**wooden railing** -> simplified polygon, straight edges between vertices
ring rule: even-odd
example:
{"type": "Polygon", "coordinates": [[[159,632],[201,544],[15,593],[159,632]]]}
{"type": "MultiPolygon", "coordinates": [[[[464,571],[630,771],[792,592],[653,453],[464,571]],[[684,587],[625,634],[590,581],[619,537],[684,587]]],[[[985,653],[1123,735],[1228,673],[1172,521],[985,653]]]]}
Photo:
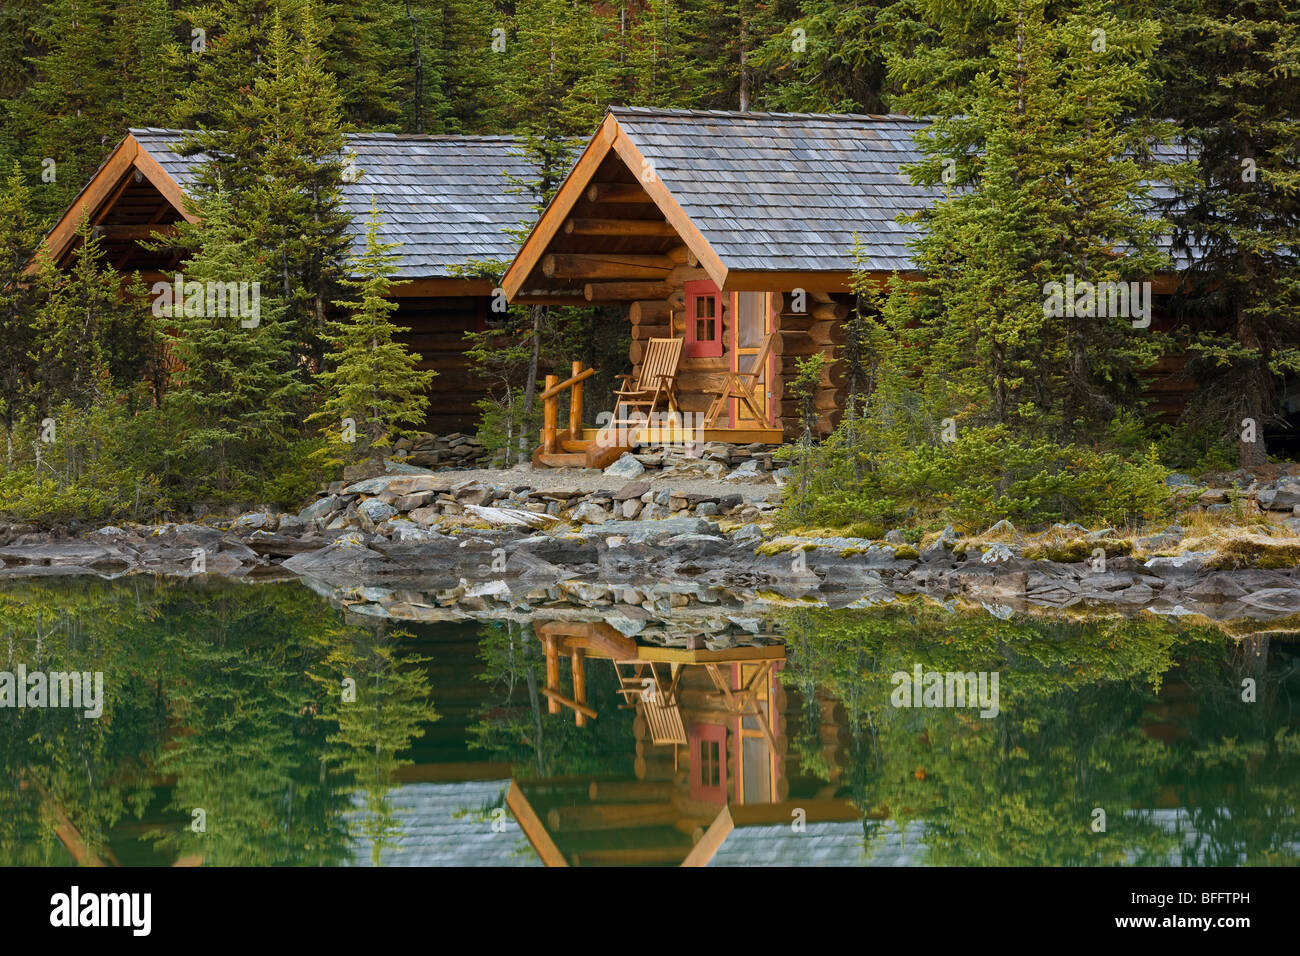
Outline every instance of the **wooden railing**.
{"type": "Polygon", "coordinates": [[[544,384],[545,388],[541,396],[543,403],[543,451],[548,454],[556,453],[560,434],[557,429],[559,397],[565,390],[572,390],[569,409],[569,425],[568,434],[571,439],[579,439],[582,434],[583,381],[597,372],[594,368],[582,369],[582,362],[573,361],[571,378],[560,383],[556,375],[546,375],[544,384]]]}

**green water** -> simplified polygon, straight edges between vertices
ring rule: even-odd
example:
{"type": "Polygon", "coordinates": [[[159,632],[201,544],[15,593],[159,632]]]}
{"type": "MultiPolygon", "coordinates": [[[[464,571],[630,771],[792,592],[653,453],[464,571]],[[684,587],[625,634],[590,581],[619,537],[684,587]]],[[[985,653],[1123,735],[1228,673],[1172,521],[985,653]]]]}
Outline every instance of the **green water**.
{"type": "MultiPolygon", "coordinates": [[[[94,858],[123,865],[202,861],[208,865],[528,864],[538,859],[503,803],[511,778],[540,806],[578,805],[590,780],[634,780],[633,711],[621,709],[611,662],[588,660],[587,699],[601,716],[579,728],[568,711],[550,715],[536,691],[545,667],[530,626],[545,610],[515,622],[394,623],[347,615],[300,584],[46,578],[0,583],[0,670],[103,672],[103,715],[94,720],[68,708],[0,708],[0,863],[51,866],[94,858]]],[[[999,617],[918,602],[865,610],[783,610],[760,622],[742,622],[724,642],[743,642],[756,623],[760,641],[784,640],[786,803],[838,800],[861,812],[857,820],[750,828],[725,844],[720,862],[861,862],[947,865],[1294,864],[1300,856],[1300,657],[1294,640],[1274,633],[1237,640],[1208,624],[1144,614],[1134,618],[999,617]],[[997,672],[998,715],[982,718],[975,709],[893,707],[895,671],[997,672]]],[[[628,830],[584,834],[584,852],[629,845],[628,830]]],[[[692,845],[689,827],[662,826],[663,841],[692,845]]]]}

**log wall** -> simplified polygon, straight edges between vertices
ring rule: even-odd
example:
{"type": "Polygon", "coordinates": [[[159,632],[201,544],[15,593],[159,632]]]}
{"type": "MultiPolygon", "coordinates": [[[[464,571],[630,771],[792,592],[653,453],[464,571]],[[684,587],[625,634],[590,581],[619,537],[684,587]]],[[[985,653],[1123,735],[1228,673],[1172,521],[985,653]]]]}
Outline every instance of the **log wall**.
{"type": "Polygon", "coordinates": [[[429,390],[430,402],[424,430],[437,434],[474,430],[479,416],[475,403],[487,393],[485,383],[473,371],[465,354],[466,344],[464,333],[479,328],[487,313],[488,301],[487,297],[412,298],[398,299],[399,307],[393,315],[394,322],[411,330],[399,336],[398,341],[420,356],[419,368],[437,371],[429,390]]]}

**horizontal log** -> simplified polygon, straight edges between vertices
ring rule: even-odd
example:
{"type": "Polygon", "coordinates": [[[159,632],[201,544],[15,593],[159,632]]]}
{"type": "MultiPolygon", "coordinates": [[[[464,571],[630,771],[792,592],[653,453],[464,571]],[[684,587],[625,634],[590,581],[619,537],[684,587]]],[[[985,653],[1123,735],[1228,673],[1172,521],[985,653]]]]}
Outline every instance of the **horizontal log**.
{"type": "Polygon", "coordinates": [[[675,286],[682,286],[685,282],[707,280],[709,277],[706,271],[696,266],[683,264],[673,267],[666,277],[666,281],[675,286]]]}
{"type": "Polygon", "coordinates": [[[693,267],[698,266],[698,259],[690,250],[687,246],[683,244],[670,249],[666,254],[669,259],[675,264],[680,265],[684,264],[693,267]]]}
{"type": "Polygon", "coordinates": [[[670,326],[666,324],[658,325],[641,324],[633,327],[632,333],[634,341],[645,341],[651,338],[665,338],[670,337],[670,326]]]}
{"type": "Polygon", "coordinates": [[[661,325],[667,323],[671,312],[667,302],[661,299],[632,302],[629,308],[629,320],[634,327],[643,324],[661,325]]]}
{"type": "Polygon", "coordinates": [[[577,218],[568,220],[564,226],[564,233],[572,235],[607,236],[634,236],[667,237],[676,236],[676,230],[664,220],[606,219],[577,218]]]}
{"type": "Polygon", "coordinates": [[[542,264],[544,274],[551,278],[628,280],[644,279],[663,279],[673,266],[665,257],[653,255],[619,255],[549,254],[543,257],[542,264]]]}
{"type": "Polygon", "coordinates": [[[669,756],[636,756],[634,764],[634,772],[637,780],[671,780],[675,773],[673,757],[669,756]]]}
{"type": "Polygon", "coordinates": [[[94,226],[94,233],[108,240],[149,240],[157,233],[164,237],[174,237],[180,233],[176,225],[153,224],[135,225],[111,224],[94,226]]]}
{"type": "Polygon", "coordinates": [[[671,799],[674,792],[673,784],[669,781],[591,781],[587,794],[592,802],[600,801],[608,803],[633,802],[671,799]]]}
{"type": "Polygon", "coordinates": [[[586,195],[588,200],[592,202],[625,203],[633,203],[652,204],[653,200],[639,184],[608,183],[594,183],[588,187],[586,195]]]}
{"type": "Polygon", "coordinates": [[[584,298],[589,302],[615,302],[640,299],[664,298],[671,292],[671,288],[667,283],[660,281],[628,281],[618,282],[589,283],[584,286],[584,298]]]}
{"type": "Polygon", "coordinates": [[[591,831],[658,826],[670,826],[676,818],[676,811],[669,803],[642,803],[638,804],[601,804],[555,808],[548,812],[548,826],[554,832],[591,831]]]}

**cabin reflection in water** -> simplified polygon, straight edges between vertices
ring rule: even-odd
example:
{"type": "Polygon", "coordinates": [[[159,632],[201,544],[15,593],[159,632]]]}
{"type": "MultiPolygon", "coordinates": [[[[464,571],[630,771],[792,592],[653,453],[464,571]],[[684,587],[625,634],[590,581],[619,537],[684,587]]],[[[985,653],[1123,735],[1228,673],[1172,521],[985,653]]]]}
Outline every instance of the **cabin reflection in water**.
{"type": "Polygon", "coordinates": [[[777,677],[786,660],[785,643],[758,638],[747,645],[709,650],[701,637],[684,647],[643,646],[602,622],[549,621],[533,625],[546,651],[546,696],[551,714],[569,708],[580,725],[601,716],[586,702],[587,662],[616,670],[623,709],[634,709],[635,759],[622,775],[513,780],[506,800],[529,841],[545,865],[705,865],[719,861],[720,850],[751,828],[803,837],[791,842],[813,851],[828,841],[810,837],[830,823],[845,831],[856,856],[860,855],[863,813],[838,794],[846,724],[843,707],[831,700],[820,701],[822,755],[831,770],[829,781],[802,772],[788,750],[787,713],[809,710],[777,677]],[[570,659],[573,688],[560,687],[560,657],[570,659]]]}

